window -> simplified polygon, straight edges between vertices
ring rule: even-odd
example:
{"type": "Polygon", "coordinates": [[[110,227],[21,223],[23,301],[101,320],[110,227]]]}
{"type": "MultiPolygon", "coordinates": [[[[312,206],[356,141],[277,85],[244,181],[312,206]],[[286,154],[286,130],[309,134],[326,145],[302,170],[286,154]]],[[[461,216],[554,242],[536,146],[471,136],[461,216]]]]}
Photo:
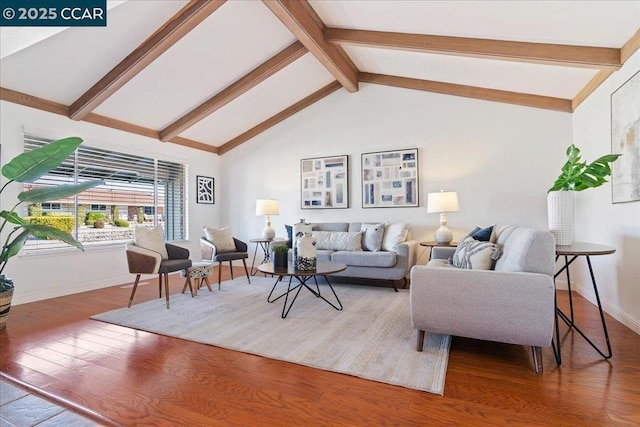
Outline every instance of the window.
{"type": "MultiPolygon", "coordinates": [[[[98,179],[106,183],[64,200],[55,200],[42,204],[42,211],[61,209],[74,219],[68,221],[73,236],[85,246],[123,243],[132,240],[134,227],[138,224],[152,227],[156,225],[163,226],[167,241],[187,239],[186,224],[186,165],[92,147],[85,142],[56,169],[32,183],[25,183],[25,189],[98,179]],[[93,223],[99,219],[106,223],[104,228],[95,228],[93,223]]],[[[41,240],[31,236],[25,245],[24,252],[30,252],[53,248],[68,247],[63,242],[41,240]]],[[[24,134],[25,152],[47,144],[50,140],[24,134]]],[[[29,206],[24,206],[25,216],[29,211],[29,206]]]]}

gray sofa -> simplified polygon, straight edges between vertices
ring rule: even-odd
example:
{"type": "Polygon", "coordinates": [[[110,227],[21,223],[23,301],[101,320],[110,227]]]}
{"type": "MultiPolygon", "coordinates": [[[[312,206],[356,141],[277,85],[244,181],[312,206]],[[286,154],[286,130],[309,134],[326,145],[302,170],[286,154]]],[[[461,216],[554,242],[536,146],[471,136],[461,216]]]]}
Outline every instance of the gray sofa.
{"type": "MultiPolygon", "coordinates": [[[[347,269],[331,276],[385,280],[393,281],[393,288],[397,291],[395,281],[404,280],[403,286],[406,286],[406,278],[412,267],[416,264],[418,242],[413,240],[407,240],[395,246],[395,251],[388,251],[382,250],[378,252],[365,251],[317,250],[317,261],[332,261],[347,264],[347,269]]],[[[311,223],[313,231],[324,231],[357,232],[361,231],[361,223],[357,222],[347,223],[327,222],[325,223],[311,223]]]]}
{"type": "Polygon", "coordinates": [[[515,226],[506,226],[498,233],[496,243],[502,248],[502,255],[496,262],[493,271],[455,268],[448,262],[456,248],[434,248],[432,259],[426,266],[415,266],[411,271],[410,303],[412,324],[418,331],[418,351],[422,350],[425,331],[499,342],[531,346],[536,373],[542,373],[541,347],[549,347],[552,342],[555,315],[554,288],[555,240],[550,232],[515,226]]]}

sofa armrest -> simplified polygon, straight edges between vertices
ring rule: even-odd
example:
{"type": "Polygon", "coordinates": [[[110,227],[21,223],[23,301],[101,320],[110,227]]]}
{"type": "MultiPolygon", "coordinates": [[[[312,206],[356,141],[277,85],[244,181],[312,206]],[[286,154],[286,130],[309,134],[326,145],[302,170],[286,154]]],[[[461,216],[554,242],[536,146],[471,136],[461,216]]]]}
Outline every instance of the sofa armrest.
{"type": "Polygon", "coordinates": [[[204,237],[200,237],[200,241],[201,261],[209,261],[213,262],[213,260],[217,253],[217,249],[215,245],[214,245],[204,237]]]}
{"type": "Polygon", "coordinates": [[[410,304],[412,323],[414,327],[421,330],[479,339],[532,346],[547,347],[551,344],[555,315],[554,297],[555,293],[553,278],[545,274],[521,272],[511,272],[484,270],[472,270],[452,268],[434,268],[423,266],[415,266],[411,272],[410,304]]]}
{"type": "Polygon", "coordinates": [[[436,246],[431,248],[431,259],[448,259],[452,258],[455,252],[456,248],[454,247],[448,247],[436,246]]]}
{"type": "Polygon", "coordinates": [[[414,240],[410,240],[398,244],[396,247],[396,252],[398,259],[395,267],[403,266],[407,269],[405,274],[408,274],[412,267],[416,264],[417,260],[417,253],[418,241],[414,240]]]}

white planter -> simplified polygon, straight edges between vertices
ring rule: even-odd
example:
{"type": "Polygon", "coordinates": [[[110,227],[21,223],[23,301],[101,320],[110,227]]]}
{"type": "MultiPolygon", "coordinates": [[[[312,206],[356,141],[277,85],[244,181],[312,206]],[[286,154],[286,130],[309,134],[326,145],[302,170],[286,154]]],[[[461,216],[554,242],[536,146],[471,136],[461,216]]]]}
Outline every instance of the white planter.
{"type": "Polygon", "coordinates": [[[554,236],[557,245],[571,245],[574,241],[574,191],[553,191],[548,193],[547,201],[548,205],[548,223],[549,229],[554,236]]]}

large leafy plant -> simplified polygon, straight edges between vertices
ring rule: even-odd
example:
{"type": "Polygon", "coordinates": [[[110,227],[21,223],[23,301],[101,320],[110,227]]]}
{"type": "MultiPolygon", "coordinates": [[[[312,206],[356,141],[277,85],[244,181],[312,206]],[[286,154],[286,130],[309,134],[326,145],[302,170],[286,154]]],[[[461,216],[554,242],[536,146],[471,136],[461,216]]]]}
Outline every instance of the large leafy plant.
{"type": "MultiPolygon", "coordinates": [[[[19,193],[17,203],[9,210],[1,210],[0,215],[1,220],[0,233],[4,231],[6,226],[14,228],[9,232],[2,246],[0,256],[0,291],[13,288],[12,280],[2,274],[10,258],[18,254],[28,237],[32,235],[41,239],[60,240],[83,251],[83,246],[68,233],[47,225],[31,224],[19,216],[16,210],[21,203],[39,203],[69,197],[88,189],[104,183],[103,181],[88,181],[80,184],[68,184],[49,187],[37,188],[19,193]]],[[[9,183],[14,182],[26,183],[35,181],[60,165],[82,143],[82,139],[77,137],[72,137],[57,140],[36,149],[19,155],[2,167],[1,173],[8,181],[0,189],[0,196],[9,183]]]]}
{"type": "Polygon", "coordinates": [[[566,151],[568,159],[562,168],[562,172],[553,185],[548,191],[581,191],[590,188],[598,187],[607,182],[607,178],[611,173],[611,169],[610,164],[614,162],[621,154],[616,154],[604,155],[591,163],[581,162],[580,151],[573,143],[566,151]]]}

